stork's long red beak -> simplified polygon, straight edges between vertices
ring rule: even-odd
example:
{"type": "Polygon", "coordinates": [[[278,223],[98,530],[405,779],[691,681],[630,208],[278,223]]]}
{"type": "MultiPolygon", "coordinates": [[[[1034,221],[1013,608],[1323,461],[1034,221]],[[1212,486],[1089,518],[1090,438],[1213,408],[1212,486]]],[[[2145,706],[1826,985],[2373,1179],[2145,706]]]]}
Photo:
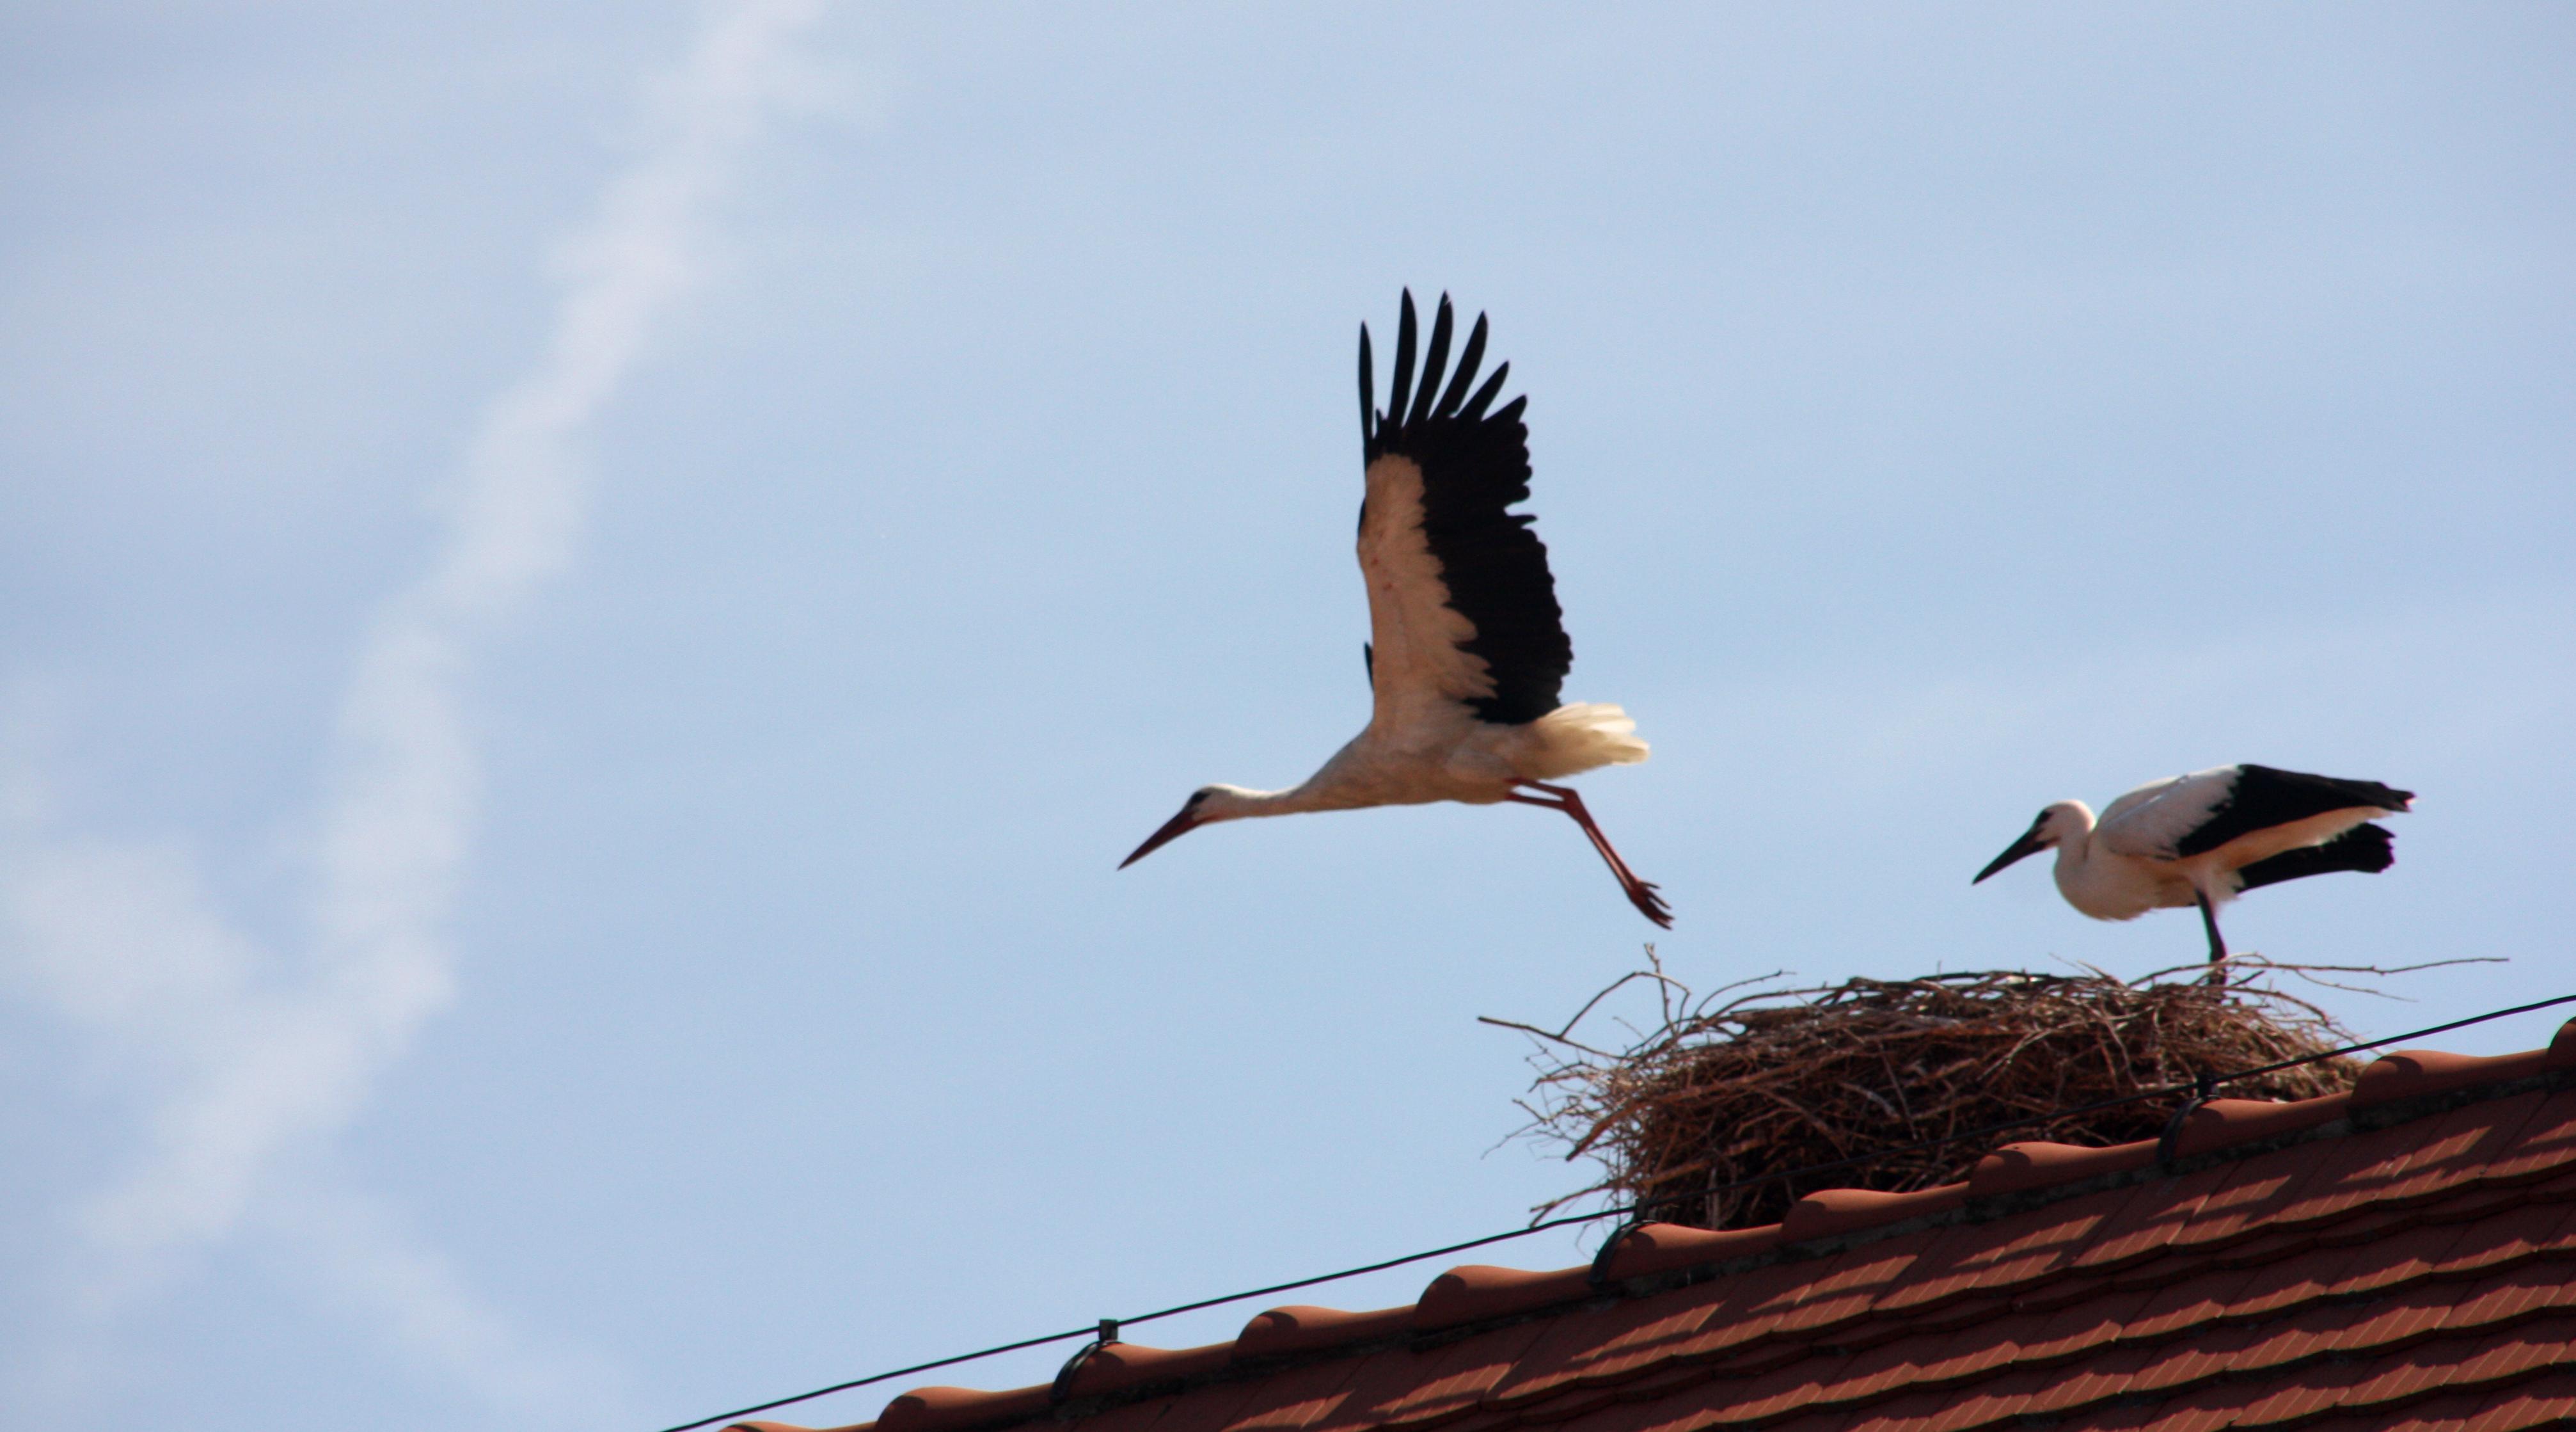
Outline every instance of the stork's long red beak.
{"type": "Polygon", "coordinates": [[[1123,869],[1165,844],[1204,823],[1192,807],[1186,807],[1156,831],[1120,864],[1119,869],[1123,869]]]}

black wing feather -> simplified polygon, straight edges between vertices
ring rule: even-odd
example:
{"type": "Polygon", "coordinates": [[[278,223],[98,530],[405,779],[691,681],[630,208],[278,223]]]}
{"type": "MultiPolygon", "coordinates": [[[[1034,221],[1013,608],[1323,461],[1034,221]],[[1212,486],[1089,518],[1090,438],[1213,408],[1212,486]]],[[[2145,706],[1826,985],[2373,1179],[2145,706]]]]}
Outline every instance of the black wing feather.
{"type": "Polygon", "coordinates": [[[2237,872],[2242,891],[2275,883],[2331,872],[2379,873],[2393,866],[2393,835],[2386,827],[2365,822],[2321,844],[2287,851],[2247,866],[2237,872]]]}
{"type": "Polygon", "coordinates": [[[1443,293],[1437,309],[1430,342],[1423,366],[1423,379],[1405,421],[1409,425],[1422,423],[1429,415],[1445,371],[1453,329],[1453,310],[1448,296],[1443,293]]]}
{"type": "Polygon", "coordinates": [[[1487,416],[1485,411],[1502,387],[1510,365],[1500,365],[1463,409],[1453,411],[1454,397],[1482,357],[1487,324],[1480,314],[1462,358],[1460,377],[1440,397],[1452,313],[1444,296],[1418,389],[1412,386],[1415,320],[1408,290],[1402,303],[1394,383],[1384,413],[1363,420],[1367,461],[1394,454],[1413,459],[1424,475],[1424,536],[1450,594],[1449,604],[1476,628],[1461,648],[1486,662],[1495,693],[1469,702],[1482,720],[1504,724],[1530,722],[1556,709],[1572,657],[1543,544],[1530,527],[1535,516],[1506,510],[1531,495],[1524,397],[1487,416]]]}
{"type": "Polygon", "coordinates": [[[1374,404],[1373,365],[1369,333],[1364,322],[1360,330],[1358,370],[1359,393],[1362,410],[1364,449],[1375,441],[1376,423],[1374,404]]]}
{"type": "Polygon", "coordinates": [[[1392,381],[1392,398],[1379,424],[1381,439],[1388,424],[1402,425],[1406,402],[1410,394],[1415,365],[1417,326],[1415,309],[1408,289],[1403,292],[1400,313],[1398,347],[1392,381]]]}
{"type": "Polygon", "coordinates": [[[1473,421],[1480,420],[1505,383],[1511,366],[1506,362],[1499,366],[1467,403],[1458,415],[1462,420],[1473,421]]]}
{"type": "Polygon", "coordinates": [[[1472,329],[1452,380],[1433,411],[1435,416],[1448,416],[1456,413],[1480,365],[1487,336],[1487,321],[1481,314],[1472,329]]]}
{"type": "Polygon", "coordinates": [[[2188,857],[2212,850],[2250,833],[2292,823],[2332,811],[2366,807],[2395,811],[2407,811],[2414,794],[2376,782],[2344,779],[2281,770],[2254,764],[2243,764],[2228,796],[2214,807],[2205,821],[2176,843],[2177,856],[2188,857]]]}

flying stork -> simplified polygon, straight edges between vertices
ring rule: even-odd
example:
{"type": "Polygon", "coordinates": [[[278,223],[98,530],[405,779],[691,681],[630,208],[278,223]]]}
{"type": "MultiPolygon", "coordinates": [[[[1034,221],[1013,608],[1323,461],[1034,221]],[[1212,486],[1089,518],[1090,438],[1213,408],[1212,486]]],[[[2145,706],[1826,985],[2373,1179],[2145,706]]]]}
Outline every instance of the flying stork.
{"type": "Polygon", "coordinates": [[[1121,869],[1192,829],[1230,819],[1450,800],[1481,806],[1509,801],[1561,811],[1577,822],[1640,912],[1661,927],[1672,923],[1665,901],[1626,865],[1572,789],[1553,782],[1607,765],[1643,762],[1650,752],[1619,705],[1560,702],[1560,687],[1573,659],[1543,547],[1527,514],[1507,511],[1530,493],[1523,396],[1492,409],[1508,375],[1508,362],[1474,385],[1487,342],[1487,319],[1478,316],[1452,375],[1444,374],[1454,333],[1451,303],[1442,296],[1415,384],[1417,320],[1409,289],[1403,295],[1389,404],[1377,411],[1369,333],[1360,328],[1359,375],[1365,467],[1356,549],[1369,600],[1372,639],[1363,649],[1374,701],[1369,724],[1301,785],[1279,792],[1219,784],[1202,787],[1120,865],[1121,869]]]}
{"type": "Polygon", "coordinates": [[[2414,794],[2375,782],[2297,773],[2249,763],[2208,769],[2142,785],[2115,800],[2098,819],[2081,800],[2062,800],[2043,809],[2027,831],[1974,877],[1972,885],[2041,850],[2057,847],[2055,882],[2069,904],[2097,920],[2129,920],[2155,908],[2197,905],[2204,921],[2213,967],[2227,956],[2215,909],[2248,889],[2335,871],[2378,873],[2393,864],[2393,836],[2372,818],[2409,809],[2414,794]]]}

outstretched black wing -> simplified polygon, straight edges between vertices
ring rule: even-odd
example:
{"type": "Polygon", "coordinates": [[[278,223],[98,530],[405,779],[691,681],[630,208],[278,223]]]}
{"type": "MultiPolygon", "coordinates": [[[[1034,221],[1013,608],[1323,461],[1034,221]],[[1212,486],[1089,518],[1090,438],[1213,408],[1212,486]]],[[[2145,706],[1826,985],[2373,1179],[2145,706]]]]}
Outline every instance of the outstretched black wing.
{"type": "Polygon", "coordinates": [[[1399,722],[1426,717],[1429,702],[1458,702],[1489,723],[1527,723],[1556,708],[1573,655],[1533,516],[1507,510],[1529,496],[1530,467],[1521,397],[1489,413],[1509,370],[1505,363],[1470,394],[1486,343],[1487,321],[1479,315],[1452,374],[1445,373],[1453,331],[1452,305],[1444,294],[1416,382],[1416,316],[1409,290],[1403,296],[1393,383],[1385,411],[1376,409],[1369,335],[1362,327],[1359,366],[1367,488],[1359,522],[1358,553],[1371,600],[1377,720],[1399,722]]]}
{"type": "Polygon", "coordinates": [[[2176,854],[2187,857],[2209,851],[2255,831],[2275,828],[2336,811],[2363,808],[2405,812],[2414,795],[2377,782],[2328,777],[2282,770],[2254,764],[2242,764],[2222,797],[2211,806],[2205,819],[2175,842],[2176,854]]]}

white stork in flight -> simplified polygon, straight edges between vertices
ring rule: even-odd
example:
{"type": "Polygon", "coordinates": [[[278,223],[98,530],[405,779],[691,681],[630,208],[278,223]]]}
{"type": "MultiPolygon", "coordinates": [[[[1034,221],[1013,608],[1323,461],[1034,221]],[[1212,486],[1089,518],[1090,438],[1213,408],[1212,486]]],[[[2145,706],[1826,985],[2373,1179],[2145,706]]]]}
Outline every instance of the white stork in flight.
{"type": "Polygon", "coordinates": [[[2341,779],[2244,764],[2209,769],[2142,785],[2115,800],[2098,819],[2082,801],[2062,800],[2043,809],[2028,830],[1973,878],[1972,885],[2050,846],[2058,850],[2054,880],[2068,904],[2098,920],[2129,920],[2153,908],[2199,906],[2214,966],[2227,956],[2215,908],[2252,888],[2335,871],[2378,873],[2393,865],[2393,835],[2372,818],[2409,809],[2414,794],[2371,781],[2341,779]]]}
{"type": "Polygon", "coordinates": [[[1573,660],[1542,543],[1530,527],[1535,518],[1507,510],[1530,495],[1523,397],[1492,410],[1509,370],[1507,362],[1475,386],[1488,335],[1480,314],[1444,386],[1454,327],[1450,301],[1441,299],[1416,386],[1416,313],[1408,290],[1403,298],[1389,406],[1376,411],[1369,331],[1361,329],[1359,359],[1365,466],[1356,551],[1369,598],[1372,640],[1364,649],[1374,696],[1370,723],[1302,784],[1283,792],[1205,785],[1121,864],[1122,869],[1193,828],[1230,819],[1448,800],[1481,805],[1512,801],[1564,812],[1581,827],[1637,909],[1660,927],[1672,924],[1664,899],[1628,868],[1572,789],[1552,782],[1607,765],[1642,762],[1649,750],[1620,706],[1560,702],[1560,686],[1573,660]]]}

